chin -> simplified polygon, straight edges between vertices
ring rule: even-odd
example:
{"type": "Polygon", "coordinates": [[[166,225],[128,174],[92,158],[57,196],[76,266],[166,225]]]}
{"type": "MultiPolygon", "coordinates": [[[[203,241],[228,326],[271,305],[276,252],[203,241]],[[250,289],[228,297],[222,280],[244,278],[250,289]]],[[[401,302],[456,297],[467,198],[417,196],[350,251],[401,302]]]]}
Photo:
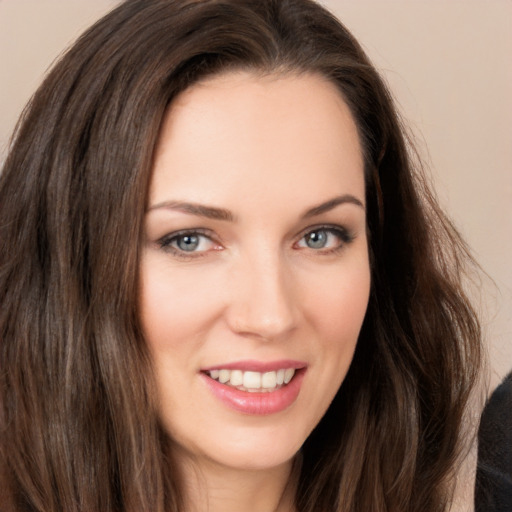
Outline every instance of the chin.
{"type": "Polygon", "coordinates": [[[179,444],[184,448],[189,457],[201,465],[202,461],[221,467],[247,471],[270,470],[290,463],[297,454],[309,433],[302,433],[294,432],[289,429],[270,428],[262,426],[232,430],[228,432],[218,432],[203,438],[201,443],[193,446],[188,446],[186,440],[179,440],[179,444]]]}

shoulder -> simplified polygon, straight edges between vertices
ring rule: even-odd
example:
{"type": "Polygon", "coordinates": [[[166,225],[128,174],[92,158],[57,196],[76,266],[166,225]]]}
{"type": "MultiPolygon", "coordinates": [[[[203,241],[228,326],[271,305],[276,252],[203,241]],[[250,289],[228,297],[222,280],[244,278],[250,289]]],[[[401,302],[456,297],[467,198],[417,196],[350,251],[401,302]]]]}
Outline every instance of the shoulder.
{"type": "Polygon", "coordinates": [[[504,512],[512,510],[512,373],[510,373],[492,394],[485,407],[481,419],[478,435],[478,459],[475,496],[475,512],[504,512]]]}

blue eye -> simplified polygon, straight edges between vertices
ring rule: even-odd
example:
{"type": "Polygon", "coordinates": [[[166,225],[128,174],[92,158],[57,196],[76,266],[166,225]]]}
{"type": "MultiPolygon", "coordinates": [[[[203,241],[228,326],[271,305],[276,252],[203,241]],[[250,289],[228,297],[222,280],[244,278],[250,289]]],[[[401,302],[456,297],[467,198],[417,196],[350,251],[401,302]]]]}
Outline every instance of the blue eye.
{"type": "Polygon", "coordinates": [[[173,233],[162,238],[159,242],[160,247],[165,250],[173,253],[178,256],[194,255],[206,252],[215,248],[217,245],[210,237],[197,231],[182,231],[184,232],[173,233]]]}
{"type": "Polygon", "coordinates": [[[335,250],[340,248],[347,243],[351,242],[353,238],[345,229],[338,227],[320,227],[309,231],[301,238],[297,245],[300,248],[306,248],[316,250],[335,250]]]}
{"type": "Polygon", "coordinates": [[[309,233],[304,237],[306,245],[310,248],[314,249],[318,249],[325,248],[329,240],[329,234],[324,230],[320,230],[318,231],[314,231],[309,233]]]}
{"type": "Polygon", "coordinates": [[[200,237],[195,234],[190,235],[181,235],[174,238],[173,242],[177,248],[183,251],[188,252],[193,252],[199,247],[200,243],[200,237]]]}

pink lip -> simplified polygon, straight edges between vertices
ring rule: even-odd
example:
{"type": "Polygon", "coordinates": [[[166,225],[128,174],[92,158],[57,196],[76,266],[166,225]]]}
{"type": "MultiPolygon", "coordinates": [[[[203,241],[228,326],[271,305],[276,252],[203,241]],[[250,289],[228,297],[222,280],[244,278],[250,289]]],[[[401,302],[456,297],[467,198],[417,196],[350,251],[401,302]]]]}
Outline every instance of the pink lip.
{"type": "Polygon", "coordinates": [[[253,371],[262,373],[267,372],[290,368],[297,369],[305,368],[308,365],[304,362],[293,360],[284,360],[264,362],[252,360],[243,360],[245,361],[240,361],[228,363],[203,368],[200,370],[204,372],[208,371],[226,369],[230,370],[253,371]]]}
{"type": "MultiPolygon", "coordinates": [[[[274,391],[258,393],[242,391],[219,382],[211,378],[206,373],[201,373],[201,375],[212,394],[224,404],[235,411],[251,415],[268,415],[277,413],[283,411],[293,404],[298,397],[306,370],[303,364],[288,384],[274,391]]],[[[251,365],[251,369],[244,371],[266,371],[264,370],[251,370],[255,367],[251,365]]],[[[279,368],[292,368],[293,366],[279,366],[279,368]]],[[[241,366],[235,366],[236,369],[241,369],[241,366]]],[[[223,366],[222,368],[230,369],[229,367],[223,366]]]]}

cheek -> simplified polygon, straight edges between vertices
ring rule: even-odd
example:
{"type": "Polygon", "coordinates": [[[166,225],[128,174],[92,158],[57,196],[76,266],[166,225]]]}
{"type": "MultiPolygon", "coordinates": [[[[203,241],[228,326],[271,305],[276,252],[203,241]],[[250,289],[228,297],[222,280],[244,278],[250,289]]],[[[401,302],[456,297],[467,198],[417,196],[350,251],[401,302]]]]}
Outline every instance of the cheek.
{"type": "Polygon", "coordinates": [[[329,272],[322,275],[322,280],[317,275],[316,286],[306,295],[310,306],[304,309],[314,317],[312,321],[323,334],[322,338],[328,343],[332,342],[336,344],[351,343],[355,344],[364,319],[368,303],[370,290],[370,271],[367,259],[363,254],[360,260],[348,268],[333,269],[329,272]]]}
{"type": "Polygon", "coordinates": [[[304,399],[311,413],[311,422],[307,424],[311,431],[319,422],[342,384],[352,361],[360,331],[366,312],[368,302],[370,285],[370,271],[363,253],[355,265],[340,265],[325,273],[317,273],[316,286],[303,296],[307,304],[302,311],[307,314],[313,341],[311,370],[307,375],[304,399]]]}
{"type": "Polygon", "coordinates": [[[184,339],[189,343],[193,342],[196,333],[204,330],[206,326],[215,321],[219,311],[218,294],[218,289],[212,286],[196,272],[176,272],[174,268],[163,263],[158,259],[147,256],[142,266],[141,279],[141,321],[149,343],[154,349],[162,346],[178,348],[184,339]]]}
{"type": "Polygon", "coordinates": [[[310,306],[308,310],[311,316],[310,321],[317,335],[316,363],[322,370],[320,375],[315,375],[315,385],[324,390],[318,401],[319,416],[323,414],[341,385],[351,364],[368,303],[370,290],[370,270],[365,253],[361,253],[360,258],[354,260],[352,265],[341,266],[324,275],[322,281],[317,281],[317,285],[324,284],[315,288],[315,292],[309,295],[310,306]]]}

